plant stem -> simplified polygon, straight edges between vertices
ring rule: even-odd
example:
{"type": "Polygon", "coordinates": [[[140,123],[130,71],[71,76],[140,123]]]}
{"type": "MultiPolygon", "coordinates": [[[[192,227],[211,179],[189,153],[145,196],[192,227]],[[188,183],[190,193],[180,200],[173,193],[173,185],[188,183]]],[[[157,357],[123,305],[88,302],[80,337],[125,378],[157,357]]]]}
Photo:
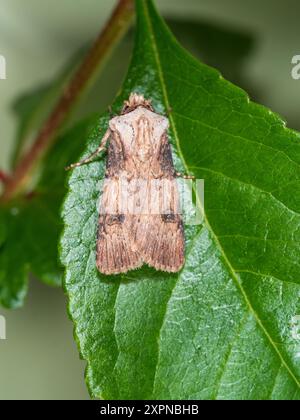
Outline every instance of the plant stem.
{"type": "Polygon", "coordinates": [[[119,0],[115,9],[105,28],[100,34],[93,45],[82,63],[72,78],[55,107],[43,126],[29,150],[23,156],[14,171],[5,184],[4,192],[1,198],[1,202],[6,202],[22,191],[30,177],[32,171],[55,141],[58,133],[74,108],[79,98],[90,86],[115,46],[127,30],[134,14],[134,0],[119,0]]]}

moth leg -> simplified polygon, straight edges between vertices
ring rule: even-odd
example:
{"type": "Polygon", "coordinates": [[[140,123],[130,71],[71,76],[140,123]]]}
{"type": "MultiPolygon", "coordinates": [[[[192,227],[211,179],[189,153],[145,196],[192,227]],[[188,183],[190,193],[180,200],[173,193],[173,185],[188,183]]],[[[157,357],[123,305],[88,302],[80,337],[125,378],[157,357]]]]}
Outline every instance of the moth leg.
{"type": "Polygon", "coordinates": [[[186,175],[179,172],[177,172],[175,173],[176,177],[179,177],[185,179],[195,179],[195,176],[190,175],[186,175]]]}
{"type": "Polygon", "coordinates": [[[65,168],[65,170],[69,170],[83,165],[92,162],[95,157],[102,151],[106,149],[105,148],[111,134],[111,133],[110,129],[108,129],[105,134],[98,148],[89,156],[83,160],[79,162],[72,164],[69,166],[65,168]]]}

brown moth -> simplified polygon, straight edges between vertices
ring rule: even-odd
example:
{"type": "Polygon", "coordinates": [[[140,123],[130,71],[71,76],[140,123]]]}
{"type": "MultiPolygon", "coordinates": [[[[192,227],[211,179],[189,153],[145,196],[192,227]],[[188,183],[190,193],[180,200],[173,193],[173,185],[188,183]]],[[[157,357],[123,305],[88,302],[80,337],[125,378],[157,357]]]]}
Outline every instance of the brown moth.
{"type": "Polygon", "coordinates": [[[142,95],[132,93],[128,101],[125,101],[121,114],[109,120],[109,126],[97,150],[85,160],[72,165],[68,169],[90,162],[100,151],[104,150],[109,140],[107,164],[102,196],[100,201],[96,264],[100,272],[107,275],[123,273],[140,267],[145,263],[158,270],[169,272],[178,272],[184,265],[184,234],[183,223],[180,211],[179,195],[176,177],[181,175],[175,171],[167,133],[169,126],[168,118],[155,112],[150,100],[146,100],[142,95]]]}

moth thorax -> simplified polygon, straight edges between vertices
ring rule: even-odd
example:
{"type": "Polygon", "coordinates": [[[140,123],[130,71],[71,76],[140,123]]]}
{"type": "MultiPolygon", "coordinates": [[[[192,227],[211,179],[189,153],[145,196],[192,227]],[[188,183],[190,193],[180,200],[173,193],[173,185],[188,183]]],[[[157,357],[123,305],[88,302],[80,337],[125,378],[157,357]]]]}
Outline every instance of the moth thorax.
{"type": "Polygon", "coordinates": [[[144,163],[149,161],[152,155],[151,149],[147,147],[143,147],[137,151],[137,156],[139,160],[139,161],[144,163]]]}

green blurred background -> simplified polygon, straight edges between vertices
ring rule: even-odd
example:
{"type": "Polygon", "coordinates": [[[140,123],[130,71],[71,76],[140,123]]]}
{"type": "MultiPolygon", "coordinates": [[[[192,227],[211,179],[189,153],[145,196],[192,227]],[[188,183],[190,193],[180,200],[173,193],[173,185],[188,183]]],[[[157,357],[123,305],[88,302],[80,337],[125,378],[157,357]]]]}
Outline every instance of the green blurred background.
{"type": "MultiPolygon", "coordinates": [[[[251,97],[282,115],[290,127],[300,129],[298,114],[300,102],[300,82],[291,78],[291,58],[300,53],[298,16],[300,12],[300,2],[295,0],[157,0],[157,5],[168,20],[174,32],[186,48],[206,62],[219,68],[226,78],[240,85],[248,91],[251,97]]],[[[9,159],[17,128],[17,119],[11,107],[16,98],[53,79],[76,50],[93,39],[103,25],[115,4],[114,0],[19,0],[0,0],[0,53],[7,59],[7,81],[0,80],[0,168],[9,169],[9,159]]],[[[0,399],[89,399],[83,378],[85,365],[79,359],[72,335],[72,325],[66,314],[66,301],[62,291],[50,289],[33,279],[30,284],[29,296],[23,309],[10,312],[0,308],[0,315],[5,315],[7,322],[7,341],[0,341],[0,399]]],[[[80,115],[105,109],[117,92],[129,61],[133,35],[127,37],[118,48],[97,84],[79,111],[80,115]]]]}

